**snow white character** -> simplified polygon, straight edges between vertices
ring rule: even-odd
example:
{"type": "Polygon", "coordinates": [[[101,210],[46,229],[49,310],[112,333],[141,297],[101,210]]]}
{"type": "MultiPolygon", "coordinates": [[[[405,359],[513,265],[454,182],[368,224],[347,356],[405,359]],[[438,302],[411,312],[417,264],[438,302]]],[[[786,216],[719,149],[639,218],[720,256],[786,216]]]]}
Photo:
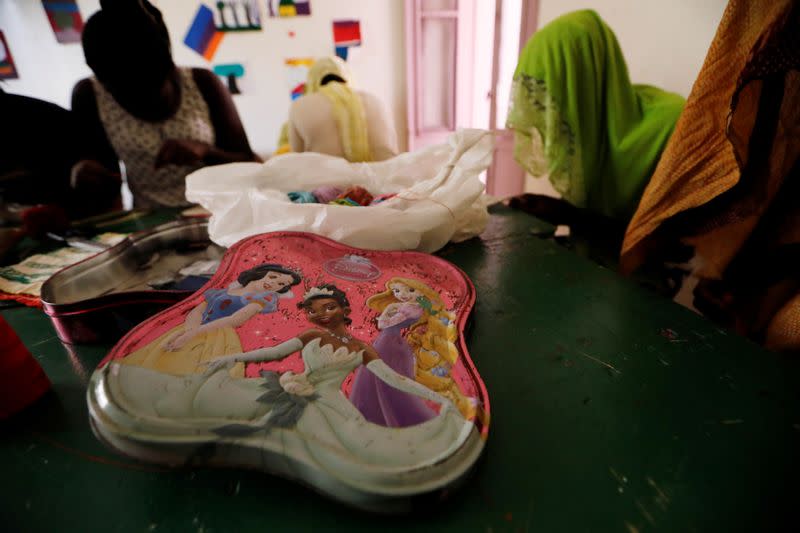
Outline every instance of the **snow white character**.
{"type": "MultiPolygon", "coordinates": [[[[209,289],[204,292],[205,301],[190,311],[183,323],[140,349],[120,359],[120,363],[139,366],[177,375],[187,375],[202,372],[207,362],[215,358],[242,351],[241,342],[235,330],[255,315],[272,313],[277,310],[281,299],[294,298],[291,287],[300,283],[301,277],[298,273],[277,264],[263,264],[240,273],[236,281],[226,289],[209,289]]],[[[231,368],[231,376],[244,376],[244,364],[231,368]]]]}

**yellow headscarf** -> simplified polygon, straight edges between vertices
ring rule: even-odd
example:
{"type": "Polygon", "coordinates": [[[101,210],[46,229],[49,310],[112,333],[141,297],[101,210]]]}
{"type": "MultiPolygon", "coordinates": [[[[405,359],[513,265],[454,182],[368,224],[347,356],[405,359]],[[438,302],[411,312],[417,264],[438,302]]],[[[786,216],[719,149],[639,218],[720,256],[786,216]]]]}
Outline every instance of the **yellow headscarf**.
{"type": "Polygon", "coordinates": [[[357,93],[352,90],[347,84],[350,80],[349,70],[343,60],[337,57],[326,57],[316,61],[309,70],[306,86],[306,94],[320,92],[331,102],[346,160],[353,162],[372,161],[368,138],[366,117],[363,105],[357,93]],[[346,83],[330,82],[322,87],[321,82],[329,74],[336,75],[343,79],[346,83]]]}
{"type": "Polygon", "coordinates": [[[280,131],[278,143],[278,147],[273,155],[278,155],[291,152],[291,148],[289,138],[289,122],[284,122],[282,126],[280,131]]]}

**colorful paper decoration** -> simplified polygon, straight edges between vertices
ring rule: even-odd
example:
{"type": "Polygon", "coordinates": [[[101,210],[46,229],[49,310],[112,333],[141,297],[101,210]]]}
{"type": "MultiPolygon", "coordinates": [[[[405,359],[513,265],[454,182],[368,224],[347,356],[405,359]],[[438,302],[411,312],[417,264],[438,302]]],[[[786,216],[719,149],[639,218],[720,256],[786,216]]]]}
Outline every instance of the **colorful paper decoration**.
{"type": "Polygon", "coordinates": [[[76,0],[42,0],[43,6],[56,37],[57,42],[64,44],[81,42],[81,34],[83,27],[83,21],[76,0]]]}
{"type": "Polygon", "coordinates": [[[292,102],[305,94],[305,87],[308,71],[315,60],[312,58],[289,58],[284,60],[287,68],[287,79],[288,83],[292,102]]]}
{"type": "Polygon", "coordinates": [[[216,74],[226,79],[227,84],[230,94],[241,94],[241,91],[238,86],[236,79],[244,76],[245,70],[241,64],[236,63],[232,64],[223,64],[214,66],[213,71],[216,74]]]}
{"type": "Polygon", "coordinates": [[[218,31],[225,32],[252,31],[259,31],[262,29],[258,4],[258,0],[230,0],[216,2],[218,23],[216,27],[218,31]]]}
{"type": "Polygon", "coordinates": [[[360,24],[358,20],[342,20],[340,21],[334,21],[333,26],[334,42],[337,47],[340,46],[348,47],[361,45],[361,39],[360,24]]]}
{"type": "Polygon", "coordinates": [[[310,16],[311,14],[310,0],[265,0],[267,7],[268,13],[270,17],[283,17],[306,16],[310,16]]]}
{"type": "Polygon", "coordinates": [[[360,21],[356,20],[342,20],[333,22],[333,30],[334,44],[336,55],[347,61],[348,52],[348,48],[361,45],[360,21]]]}
{"type": "Polygon", "coordinates": [[[217,30],[212,10],[206,6],[201,4],[196,14],[184,40],[184,44],[195,51],[206,59],[211,61],[225,33],[217,30]]]}
{"type": "Polygon", "coordinates": [[[2,31],[0,31],[0,79],[17,79],[18,75],[11,53],[2,31]]]}

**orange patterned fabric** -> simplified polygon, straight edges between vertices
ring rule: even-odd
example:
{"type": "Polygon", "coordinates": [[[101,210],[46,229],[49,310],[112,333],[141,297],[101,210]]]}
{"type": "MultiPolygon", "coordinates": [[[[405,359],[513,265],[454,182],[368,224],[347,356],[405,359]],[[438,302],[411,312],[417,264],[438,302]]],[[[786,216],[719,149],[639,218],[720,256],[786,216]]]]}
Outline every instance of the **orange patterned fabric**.
{"type": "Polygon", "coordinates": [[[629,273],[643,266],[683,262],[693,254],[692,271],[698,279],[694,303],[704,314],[774,349],[800,351],[800,189],[800,3],[787,0],[730,0],[703,66],[673,134],[627,230],[621,257],[622,271],[629,273]]]}
{"type": "MultiPolygon", "coordinates": [[[[674,215],[703,205],[735,186],[740,179],[742,167],[747,163],[748,145],[756,120],[762,85],[760,79],[776,71],[787,70],[797,63],[796,46],[797,34],[788,15],[792,6],[791,0],[731,0],[726,9],[701,71],[694,85],[683,113],[648,185],[627,231],[622,250],[623,270],[631,271],[643,262],[648,252],[647,240],[661,224],[674,215]]],[[[797,145],[797,119],[798,107],[788,96],[784,101],[787,116],[780,124],[776,136],[788,143],[790,135],[796,136],[792,143],[797,145]]],[[[797,146],[788,147],[773,171],[785,173],[797,155],[797,146]]],[[[736,248],[752,227],[719,230],[736,234],[729,248],[736,248]]],[[[798,76],[793,75],[787,80],[786,95],[797,93],[798,76]]],[[[730,257],[735,250],[710,250],[711,255],[722,254],[730,257]]],[[[718,261],[708,268],[718,270],[725,261],[718,261]]]]}

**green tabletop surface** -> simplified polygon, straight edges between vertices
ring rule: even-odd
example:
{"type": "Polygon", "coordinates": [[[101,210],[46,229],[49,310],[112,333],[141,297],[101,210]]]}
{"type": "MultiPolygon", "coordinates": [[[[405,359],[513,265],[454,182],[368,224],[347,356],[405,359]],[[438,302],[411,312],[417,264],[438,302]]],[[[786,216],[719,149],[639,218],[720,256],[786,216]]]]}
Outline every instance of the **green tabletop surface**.
{"type": "Polygon", "coordinates": [[[411,516],[381,516],[349,509],[292,482],[258,472],[229,469],[172,470],[123,457],[104,447],[90,431],[85,396],[86,381],[110,346],[63,346],[43,312],[28,308],[7,309],[1,312],[44,368],[54,389],[29,409],[0,424],[0,523],[4,531],[191,531],[202,532],[307,530],[592,531],[757,531],[797,529],[800,430],[799,363],[765,351],[746,340],[720,330],[706,320],[531,231],[542,224],[524,213],[494,207],[489,226],[480,238],[448,246],[438,254],[464,269],[477,288],[477,301],[467,339],[470,353],[489,390],[492,420],[487,449],[470,479],[448,497],[411,516]]]}

